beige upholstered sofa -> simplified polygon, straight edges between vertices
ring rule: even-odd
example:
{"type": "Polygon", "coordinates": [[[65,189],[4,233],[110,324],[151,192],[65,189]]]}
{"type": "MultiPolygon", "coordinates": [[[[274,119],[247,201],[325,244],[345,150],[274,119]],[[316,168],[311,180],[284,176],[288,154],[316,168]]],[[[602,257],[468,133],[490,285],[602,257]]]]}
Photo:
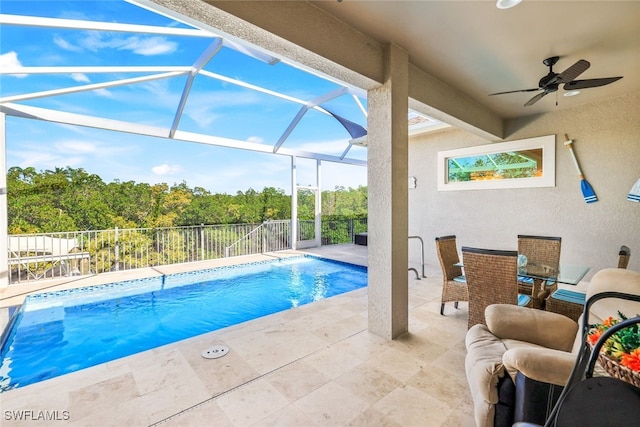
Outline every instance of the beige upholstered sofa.
{"type": "MultiPolygon", "coordinates": [[[[578,323],[560,314],[512,305],[497,304],[486,308],[487,325],[475,325],[468,332],[466,338],[467,353],[465,363],[466,374],[474,402],[474,413],[477,426],[482,427],[509,425],[519,421],[525,421],[543,424],[546,414],[569,377],[581,345],[581,336],[578,323]]],[[[611,268],[598,271],[593,277],[587,288],[587,298],[597,293],[612,291],[640,295],[640,272],[611,268]]],[[[590,312],[589,323],[596,323],[609,316],[617,316],[618,310],[630,317],[640,314],[640,303],[616,299],[606,299],[595,302],[590,312]]]]}

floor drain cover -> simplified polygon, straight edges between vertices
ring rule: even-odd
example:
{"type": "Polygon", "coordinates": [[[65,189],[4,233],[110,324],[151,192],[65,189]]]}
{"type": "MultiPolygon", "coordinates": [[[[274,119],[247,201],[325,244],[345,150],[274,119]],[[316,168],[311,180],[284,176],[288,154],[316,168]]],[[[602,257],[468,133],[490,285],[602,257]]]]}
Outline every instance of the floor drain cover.
{"type": "Polygon", "coordinates": [[[222,345],[216,345],[206,350],[202,353],[202,357],[209,359],[214,359],[219,358],[226,355],[229,351],[229,350],[228,346],[222,345]]]}

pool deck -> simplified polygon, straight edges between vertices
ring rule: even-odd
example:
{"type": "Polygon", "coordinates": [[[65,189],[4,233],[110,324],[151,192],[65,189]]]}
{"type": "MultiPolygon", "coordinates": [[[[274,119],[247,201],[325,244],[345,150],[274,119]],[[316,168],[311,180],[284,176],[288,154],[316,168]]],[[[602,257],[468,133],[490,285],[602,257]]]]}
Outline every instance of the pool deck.
{"type": "MultiPolygon", "coordinates": [[[[2,426],[42,425],[63,426],[205,426],[228,427],[253,426],[473,426],[472,403],[464,372],[464,338],[466,331],[467,307],[463,302],[458,310],[448,306],[445,316],[439,316],[441,276],[418,279],[408,271],[410,317],[408,333],[392,342],[367,332],[367,289],[362,289],[164,346],[0,394],[2,426]],[[226,344],[231,351],[220,359],[205,359],[200,354],[214,344],[226,344]],[[35,421],[36,417],[54,417],[52,421],[35,421]]],[[[273,257],[296,255],[294,251],[156,268],[145,271],[127,271],[69,280],[64,283],[47,282],[44,290],[93,285],[155,274],[166,274],[242,262],[251,262],[273,257]]],[[[303,251],[366,266],[367,247],[355,245],[336,245],[303,251]]],[[[0,304],[8,307],[33,290],[20,284],[20,290],[0,293],[0,304]]]]}

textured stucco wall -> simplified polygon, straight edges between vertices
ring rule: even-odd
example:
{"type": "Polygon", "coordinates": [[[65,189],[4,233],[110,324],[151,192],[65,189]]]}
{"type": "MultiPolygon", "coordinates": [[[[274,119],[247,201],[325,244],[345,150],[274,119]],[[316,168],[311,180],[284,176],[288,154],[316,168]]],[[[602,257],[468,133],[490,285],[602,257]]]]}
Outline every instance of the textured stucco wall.
{"type": "MultiPolygon", "coordinates": [[[[631,248],[630,269],[640,270],[640,204],[627,201],[626,196],[640,174],[640,92],[600,103],[514,121],[506,122],[507,141],[556,134],[556,186],[552,188],[452,191],[438,193],[436,178],[437,151],[487,144],[492,142],[457,129],[419,136],[410,140],[409,175],[417,178],[417,188],[409,190],[409,234],[421,236],[425,241],[425,261],[428,275],[441,274],[433,242],[436,235],[457,234],[459,245],[499,249],[517,249],[517,234],[537,234],[563,237],[561,260],[567,263],[591,265],[592,269],[585,279],[589,280],[593,273],[603,268],[617,266],[617,255],[620,245],[625,244],[631,248]],[[578,176],[569,153],[563,144],[565,132],[574,142],[574,148],[583,172],[597,194],[598,202],[590,204],[584,202],[578,176]]],[[[420,266],[419,244],[410,243],[410,262],[412,266],[420,266]]]]}
{"type": "Polygon", "coordinates": [[[407,221],[408,195],[407,167],[408,161],[408,90],[407,53],[396,46],[390,44],[386,49],[386,82],[379,87],[368,92],[368,185],[369,191],[368,210],[377,214],[369,215],[368,230],[368,268],[369,276],[368,289],[369,301],[368,318],[370,331],[385,338],[394,338],[406,332],[408,327],[408,288],[406,279],[408,259],[408,225],[407,221]],[[404,126],[395,125],[404,122],[404,126]]]}

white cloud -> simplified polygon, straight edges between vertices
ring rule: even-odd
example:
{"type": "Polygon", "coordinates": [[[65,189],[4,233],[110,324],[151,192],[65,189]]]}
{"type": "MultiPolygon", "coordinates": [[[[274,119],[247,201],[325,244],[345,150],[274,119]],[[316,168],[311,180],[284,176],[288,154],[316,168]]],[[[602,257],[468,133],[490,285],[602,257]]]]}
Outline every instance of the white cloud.
{"type": "Polygon", "coordinates": [[[174,175],[180,172],[182,168],[178,165],[170,165],[165,163],[165,164],[155,166],[151,168],[152,172],[156,175],[159,176],[174,175]]]}
{"type": "Polygon", "coordinates": [[[86,154],[98,152],[98,148],[95,143],[88,142],[84,141],[80,141],[66,140],[68,141],[56,142],[55,147],[60,153],[73,153],[77,154],[82,153],[86,154]]]}
{"type": "Polygon", "coordinates": [[[211,108],[207,106],[202,105],[200,106],[191,106],[187,111],[186,115],[196,122],[201,128],[205,129],[215,121],[219,118],[219,115],[213,113],[211,108]]]}
{"type": "MultiPolygon", "coordinates": [[[[0,54],[0,67],[4,68],[13,67],[22,67],[22,65],[18,58],[16,51],[11,51],[4,54],[0,54]]],[[[26,77],[26,74],[15,74],[12,76],[21,78],[26,77]]]]}
{"type": "Polygon", "coordinates": [[[185,115],[195,121],[201,129],[206,129],[221,116],[214,112],[222,107],[228,108],[238,106],[255,105],[259,103],[260,99],[255,92],[223,91],[209,91],[201,93],[195,92],[191,93],[189,97],[188,106],[185,110],[185,115]]]}
{"type": "Polygon", "coordinates": [[[24,150],[13,150],[7,149],[7,154],[14,157],[19,160],[16,162],[18,166],[22,168],[29,167],[34,167],[37,169],[42,168],[46,168],[50,165],[57,166],[57,163],[60,157],[52,153],[24,150]]]}
{"type": "Polygon", "coordinates": [[[118,49],[121,50],[130,50],[137,54],[145,56],[150,56],[170,54],[177,50],[177,43],[165,40],[166,38],[157,36],[148,38],[132,37],[127,38],[124,42],[118,49]]]}
{"type": "Polygon", "coordinates": [[[17,57],[17,53],[15,51],[11,51],[4,54],[0,54],[0,66],[5,67],[22,67],[22,65],[18,59],[17,57]]]}
{"type": "Polygon", "coordinates": [[[86,36],[80,41],[80,45],[88,50],[96,52],[102,49],[128,50],[140,55],[146,56],[150,56],[170,54],[176,51],[178,46],[176,42],[169,41],[164,37],[157,36],[149,37],[130,36],[125,38],[119,37],[107,37],[102,33],[86,33],[86,36]]]}
{"type": "Polygon", "coordinates": [[[78,82],[84,83],[88,83],[91,81],[90,80],[86,74],[82,73],[72,73],[71,76],[72,79],[78,82]]]}
{"type": "MultiPolygon", "coordinates": [[[[30,137],[34,140],[14,142],[13,138],[8,139],[7,144],[8,160],[10,165],[18,165],[22,167],[32,166],[38,169],[51,169],[57,167],[80,167],[86,170],[94,169],[96,165],[102,166],[114,158],[121,162],[123,158],[128,158],[135,154],[138,147],[134,144],[114,144],[102,142],[92,135],[86,134],[87,129],[66,125],[58,125],[53,128],[47,129],[47,134],[35,134],[30,137]],[[72,133],[84,135],[80,137],[70,138],[63,137],[51,142],[52,135],[57,133],[58,127],[67,133],[71,132],[75,129],[80,131],[72,133]]],[[[33,125],[32,130],[38,127],[33,125]]]]}
{"type": "Polygon", "coordinates": [[[100,88],[102,89],[95,89],[94,92],[99,96],[106,98],[115,99],[115,97],[112,92],[105,88],[100,88]]]}
{"type": "Polygon", "coordinates": [[[161,96],[169,96],[173,98],[179,99],[179,95],[175,95],[170,92],[168,85],[169,84],[167,79],[160,80],[155,80],[143,82],[138,85],[138,87],[145,90],[154,95],[154,102],[156,101],[156,97],[161,96]]]}
{"type": "Polygon", "coordinates": [[[67,51],[76,52],[82,52],[83,49],[79,46],[74,45],[70,43],[59,35],[55,35],[53,40],[56,45],[62,49],[67,51]]]}
{"type": "Polygon", "coordinates": [[[88,138],[93,138],[92,133],[94,130],[90,128],[60,123],[56,123],[55,126],[63,129],[65,133],[73,133],[88,138]]]}
{"type": "Polygon", "coordinates": [[[78,39],[77,45],[58,35],[54,36],[54,43],[63,50],[74,52],[82,52],[86,50],[94,52],[104,49],[129,50],[138,55],[149,56],[164,55],[173,53],[177,50],[178,44],[163,37],[159,36],[146,37],[132,36],[124,38],[120,36],[112,36],[108,33],[92,32],[84,32],[82,38],[78,39]]]}
{"type": "Polygon", "coordinates": [[[10,155],[13,157],[20,159],[17,163],[21,168],[33,167],[37,170],[52,170],[58,167],[75,167],[82,166],[84,162],[83,157],[64,155],[62,153],[50,152],[45,152],[33,150],[11,150],[10,155]]]}
{"type": "Polygon", "coordinates": [[[111,47],[108,43],[103,41],[102,33],[94,32],[85,32],[83,38],[79,39],[78,43],[84,50],[88,50],[94,52],[106,47],[111,47]]]}
{"type": "Polygon", "coordinates": [[[258,144],[262,144],[264,140],[262,137],[256,136],[252,136],[248,138],[247,137],[247,142],[255,143],[258,144]]]}

